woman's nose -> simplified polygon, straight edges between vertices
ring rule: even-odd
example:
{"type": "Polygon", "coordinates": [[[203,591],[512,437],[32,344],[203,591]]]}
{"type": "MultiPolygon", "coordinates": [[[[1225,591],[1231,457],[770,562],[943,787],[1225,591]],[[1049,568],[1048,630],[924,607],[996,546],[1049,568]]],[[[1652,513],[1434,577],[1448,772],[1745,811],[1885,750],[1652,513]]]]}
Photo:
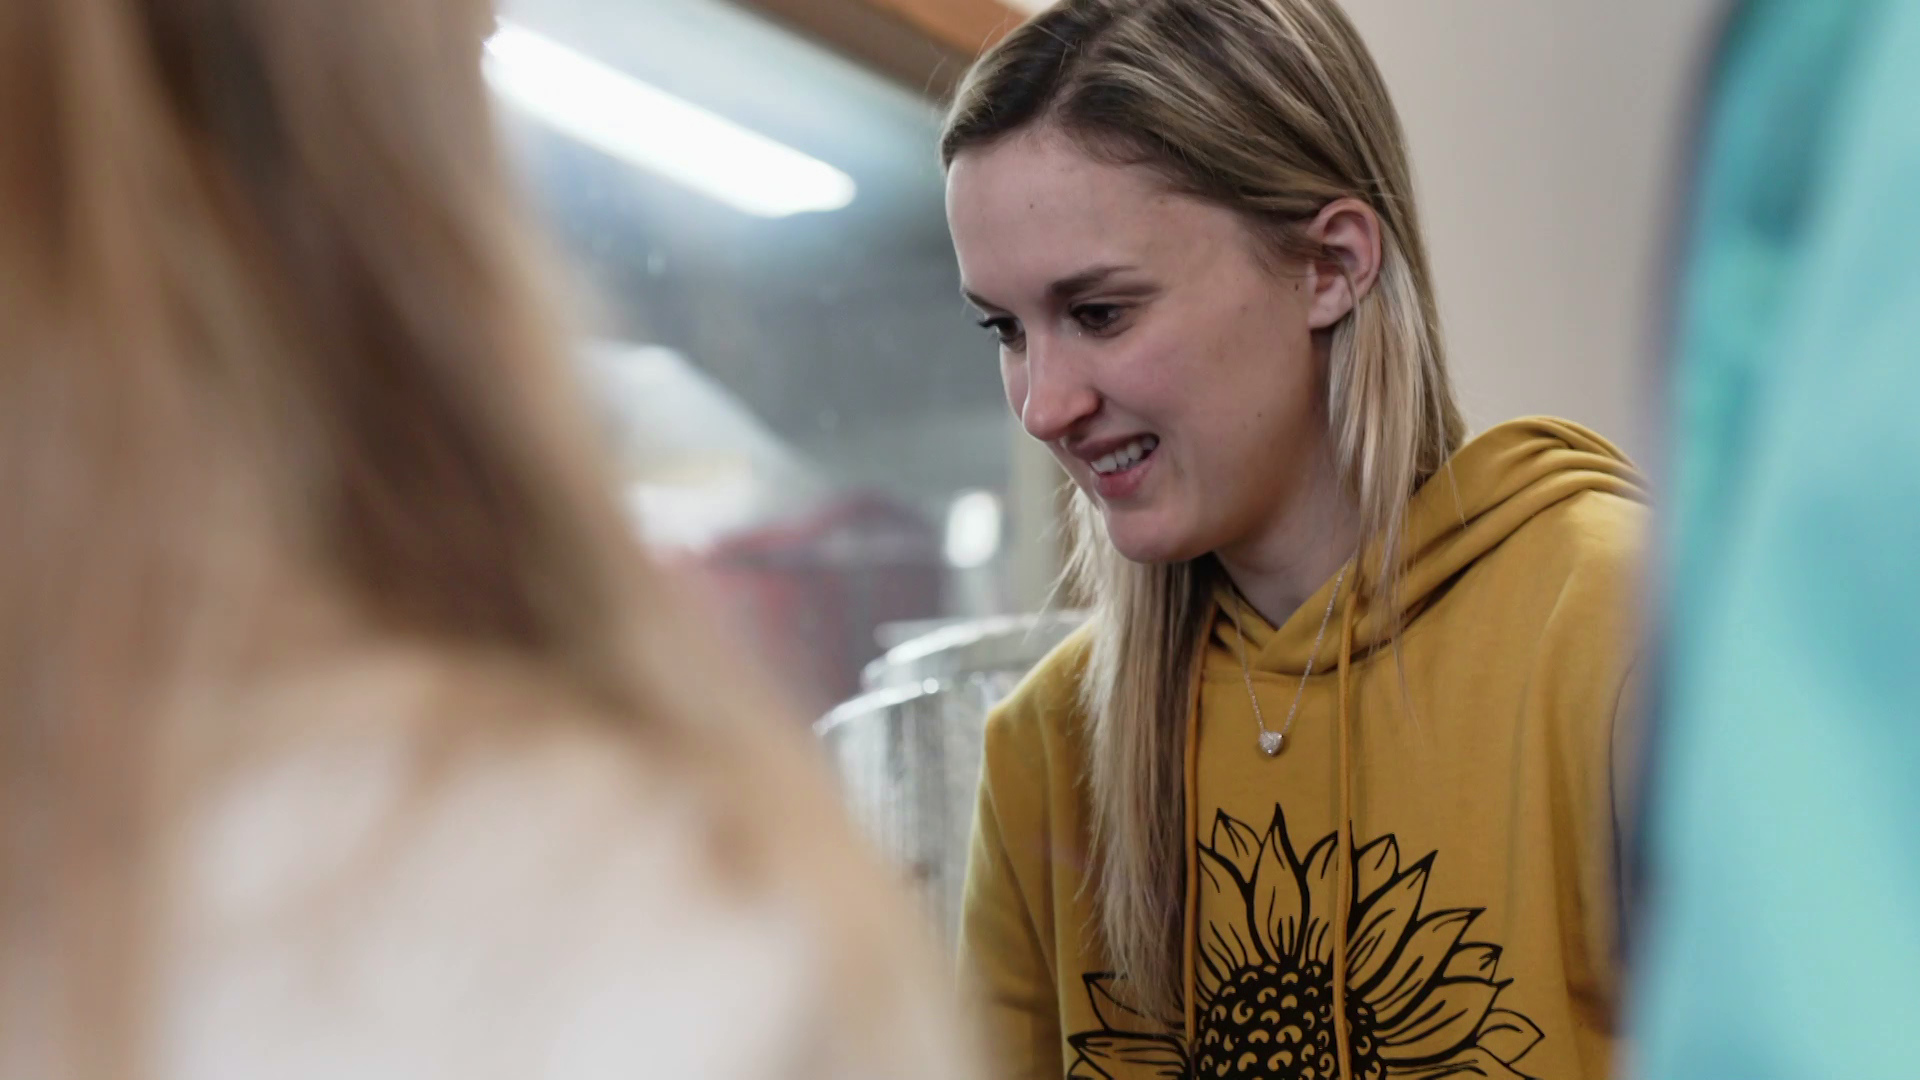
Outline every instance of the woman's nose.
{"type": "Polygon", "coordinates": [[[1063,438],[1099,409],[1100,396],[1070,358],[1056,351],[1040,349],[1036,343],[1029,347],[1026,394],[1020,410],[1020,417],[1024,428],[1034,439],[1051,444],[1063,438]]]}

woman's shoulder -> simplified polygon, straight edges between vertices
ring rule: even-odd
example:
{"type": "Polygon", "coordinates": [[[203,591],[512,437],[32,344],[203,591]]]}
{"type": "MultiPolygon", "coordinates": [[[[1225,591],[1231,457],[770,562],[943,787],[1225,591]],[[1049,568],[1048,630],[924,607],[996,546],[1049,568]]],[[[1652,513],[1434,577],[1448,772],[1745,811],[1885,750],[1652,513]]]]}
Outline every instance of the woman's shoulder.
{"type": "Polygon", "coordinates": [[[1613,492],[1594,490],[1575,494],[1541,516],[1581,560],[1633,569],[1645,553],[1651,519],[1650,509],[1644,501],[1613,492]]]}
{"type": "Polygon", "coordinates": [[[1501,610],[1482,621],[1490,625],[1508,625],[1510,615],[1525,627],[1526,654],[1561,673],[1555,682],[1577,700],[1606,700],[1610,706],[1626,692],[1623,688],[1633,677],[1643,648],[1646,561],[1651,520],[1648,506],[1636,499],[1604,491],[1583,491],[1543,510],[1484,559],[1491,572],[1475,592],[1481,603],[1501,610]]]}
{"type": "Polygon", "coordinates": [[[1541,510],[1484,559],[1495,566],[1523,564],[1534,573],[1562,580],[1576,578],[1602,584],[1609,582],[1631,583],[1642,571],[1650,537],[1651,514],[1645,502],[1604,490],[1583,490],[1541,510]]]}
{"type": "Polygon", "coordinates": [[[990,757],[998,747],[1017,751],[1030,758],[1036,751],[1077,741],[1084,726],[1082,692],[1093,651],[1095,623],[1090,620],[1064,639],[1030,670],[1013,691],[991,711],[985,728],[990,757]]]}
{"type": "Polygon", "coordinates": [[[1438,621],[1454,629],[1488,635],[1489,647],[1518,656],[1528,656],[1564,672],[1588,672],[1594,680],[1593,694],[1625,678],[1637,659],[1644,622],[1641,602],[1650,523],[1648,507],[1635,498],[1603,490],[1584,490],[1542,508],[1476,560],[1436,609],[1448,613],[1438,621]]]}

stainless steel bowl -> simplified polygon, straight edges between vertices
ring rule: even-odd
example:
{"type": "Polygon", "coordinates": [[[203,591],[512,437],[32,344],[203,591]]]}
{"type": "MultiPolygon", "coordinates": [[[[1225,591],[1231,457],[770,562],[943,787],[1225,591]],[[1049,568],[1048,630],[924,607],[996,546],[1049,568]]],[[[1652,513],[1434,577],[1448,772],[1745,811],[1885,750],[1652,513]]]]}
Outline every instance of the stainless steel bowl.
{"type": "Polygon", "coordinates": [[[1084,619],[1078,612],[1040,615],[950,625],[899,646],[867,668],[864,681],[870,691],[836,708],[817,725],[851,813],[886,858],[901,869],[924,899],[932,918],[952,942],[956,935],[980,769],[984,723],[989,711],[1012,691],[1026,673],[1084,619]]]}

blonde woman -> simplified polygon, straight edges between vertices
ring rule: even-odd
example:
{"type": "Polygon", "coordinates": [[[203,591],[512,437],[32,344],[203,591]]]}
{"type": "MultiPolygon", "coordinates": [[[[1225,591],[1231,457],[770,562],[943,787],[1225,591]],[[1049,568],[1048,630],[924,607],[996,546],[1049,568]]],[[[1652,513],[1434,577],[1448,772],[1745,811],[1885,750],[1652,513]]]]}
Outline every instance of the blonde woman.
{"type": "Polygon", "coordinates": [[[958,1077],[968,1073],[915,933],[849,839],[804,744],[742,658],[708,646],[630,549],[533,284],[482,88],[480,58],[491,15],[479,0],[21,0],[0,23],[0,480],[8,494],[0,579],[0,1075],[68,1080],[221,1080],[225,1078],[958,1077]]]}
{"type": "Polygon", "coordinates": [[[985,1001],[1004,1077],[1587,1078],[1607,1075],[1615,1025],[1615,744],[1635,662],[1626,603],[1644,510],[1636,474],[1607,441],[1570,423],[1541,418],[1504,424],[1468,442],[1449,380],[1401,130],[1379,74],[1352,26],[1332,0],[1065,0],[997,45],[965,79],[944,135],[949,215],[967,294],[998,344],[1009,401],[1028,432],[1051,449],[1077,486],[1078,584],[1098,610],[1089,629],[1051,656],[991,721],[964,919],[963,961],[985,1001]]]}

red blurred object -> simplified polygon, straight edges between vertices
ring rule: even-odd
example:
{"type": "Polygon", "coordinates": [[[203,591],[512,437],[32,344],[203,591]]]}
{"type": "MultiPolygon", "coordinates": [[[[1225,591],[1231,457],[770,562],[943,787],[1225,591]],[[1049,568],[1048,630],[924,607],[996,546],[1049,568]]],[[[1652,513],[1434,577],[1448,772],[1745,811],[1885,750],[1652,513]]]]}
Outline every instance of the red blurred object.
{"type": "Polygon", "coordinates": [[[880,652],[875,631],[889,621],[936,618],[941,612],[945,568],[938,533],[919,515],[880,494],[858,493],[840,498],[803,516],[732,536],[709,549],[696,560],[726,619],[758,647],[777,672],[799,683],[804,705],[813,716],[858,693],[861,669],[880,652]]]}

